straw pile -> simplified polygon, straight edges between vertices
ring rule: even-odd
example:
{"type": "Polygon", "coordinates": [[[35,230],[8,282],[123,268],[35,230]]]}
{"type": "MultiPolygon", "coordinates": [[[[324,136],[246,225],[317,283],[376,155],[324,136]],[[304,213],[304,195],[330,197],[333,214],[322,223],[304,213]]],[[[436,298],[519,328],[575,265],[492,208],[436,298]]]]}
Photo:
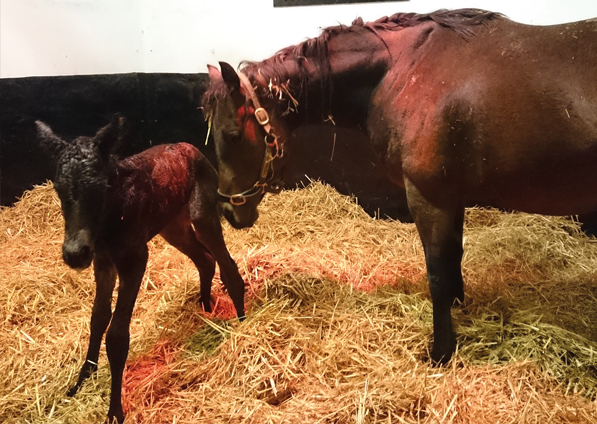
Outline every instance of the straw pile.
{"type": "MultiPolygon", "coordinates": [[[[316,182],[306,189],[267,197],[260,208],[261,216],[254,228],[238,231],[225,226],[227,243],[247,283],[248,320],[238,323],[217,276],[214,282],[215,313],[207,316],[197,307],[198,289],[196,271],[188,260],[158,237],[150,243],[150,260],[131,326],[131,349],[125,373],[123,397],[128,423],[576,423],[597,422],[597,331],[593,324],[597,319],[596,278],[597,242],[584,236],[572,220],[476,209],[467,212],[463,266],[467,301],[453,312],[459,336],[459,350],[448,367],[434,368],[425,363],[431,332],[431,312],[421,245],[413,225],[371,219],[351,200],[316,182]]],[[[64,394],[75,381],[85,353],[94,286],[91,270],[79,273],[70,270],[59,260],[63,223],[55,193],[49,183],[28,192],[16,206],[0,210],[0,370],[0,423],[98,423],[107,411],[110,372],[103,352],[98,372],[73,399],[64,394]]]]}

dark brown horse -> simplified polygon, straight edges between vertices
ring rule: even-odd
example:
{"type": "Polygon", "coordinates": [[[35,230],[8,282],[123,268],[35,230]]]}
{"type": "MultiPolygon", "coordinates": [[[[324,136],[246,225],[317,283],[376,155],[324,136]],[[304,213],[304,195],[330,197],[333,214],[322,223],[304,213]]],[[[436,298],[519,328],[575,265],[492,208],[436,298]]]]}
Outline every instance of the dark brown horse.
{"type": "Polygon", "coordinates": [[[198,269],[200,277],[200,301],[205,311],[211,311],[210,299],[211,285],[216,262],[220,265],[221,278],[232,299],[239,319],[244,317],[244,283],[223,239],[218,203],[216,171],[194,146],[184,143],[157,146],[122,160],[113,159],[109,153],[119,138],[119,121],[115,118],[110,124],[99,130],[94,137],[80,137],[69,143],[56,136],[48,126],[37,121],[39,141],[57,157],[57,174],[54,180],[54,186],[60,199],[65,222],[65,233],[62,251],[65,264],[76,269],[86,269],[93,261],[96,284],[96,294],[92,311],[88,352],[76,384],[69,392],[70,397],[75,394],[85,380],[96,370],[101,341],[106,328],[106,348],[112,377],[110,403],[108,418],[111,423],[115,417],[120,424],[124,419],[121,400],[122,377],[129,346],[129,324],[148,258],[147,242],[159,233],[171,244],[191,259],[198,269]],[[117,275],[120,281],[114,314],[111,309],[111,301],[117,275]]]}
{"type": "Polygon", "coordinates": [[[446,362],[453,354],[456,344],[450,310],[455,300],[462,301],[464,297],[461,268],[464,207],[480,205],[551,215],[589,214],[597,210],[597,20],[545,27],[522,25],[493,12],[467,9],[426,14],[396,14],[367,24],[358,19],[352,26],[329,27],[318,37],[284,49],[263,62],[247,64],[239,73],[221,61],[221,72],[210,66],[211,83],[204,97],[205,112],[213,124],[220,173],[219,190],[226,200],[225,216],[236,228],[254,224],[257,204],[283,172],[284,161],[293,160],[290,152],[284,152],[284,140],[301,126],[325,121],[365,131],[391,180],[406,189],[408,203],[423,244],[434,311],[434,341],[431,355],[433,362],[446,362]]]}

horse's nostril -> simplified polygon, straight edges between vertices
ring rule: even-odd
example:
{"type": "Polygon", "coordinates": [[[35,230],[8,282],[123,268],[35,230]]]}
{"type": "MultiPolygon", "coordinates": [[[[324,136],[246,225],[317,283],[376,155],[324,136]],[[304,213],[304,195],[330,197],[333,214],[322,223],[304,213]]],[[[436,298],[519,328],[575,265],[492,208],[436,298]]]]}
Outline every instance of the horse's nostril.
{"type": "Polygon", "coordinates": [[[79,256],[86,257],[89,255],[91,250],[89,245],[83,245],[79,250],[79,256]]]}

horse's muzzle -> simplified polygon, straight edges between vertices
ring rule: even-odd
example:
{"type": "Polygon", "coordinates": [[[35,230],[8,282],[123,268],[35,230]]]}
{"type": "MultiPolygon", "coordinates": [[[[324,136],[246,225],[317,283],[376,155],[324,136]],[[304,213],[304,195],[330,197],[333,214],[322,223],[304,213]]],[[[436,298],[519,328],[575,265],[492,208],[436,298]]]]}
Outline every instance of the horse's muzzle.
{"type": "Polygon", "coordinates": [[[222,212],[226,220],[236,229],[241,229],[251,227],[256,221],[259,215],[257,208],[248,203],[241,205],[233,205],[227,202],[222,204],[222,212]]]}

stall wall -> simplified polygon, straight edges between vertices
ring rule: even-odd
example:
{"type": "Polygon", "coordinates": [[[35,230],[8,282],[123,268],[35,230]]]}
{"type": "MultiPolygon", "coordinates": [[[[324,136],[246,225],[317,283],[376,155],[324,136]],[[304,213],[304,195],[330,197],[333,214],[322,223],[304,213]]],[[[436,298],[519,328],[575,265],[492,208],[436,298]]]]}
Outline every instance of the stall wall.
{"type": "MultiPolygon", "coordinates": [[[[443,8],[473,7],[498,11],[522,23],[544,25],[567,22],[597,16],[597,1],[514,0],[420,0],[342,5],[274,8],[271,0],[0,0],[0,205],[10,205],[26,190],[53,177],[53,162],[37,144],[34,120],[43,120],[67,139],[83,134],[91,135],[117,111],[127,117],[133,136],[124,154],[130,154],[160,143],[184,140],[195,144],[213,161],[213,144],[205,144],[207,126],[198,107],[207,82],[206,65],[224,60],[236,66],[243,60],[260,60],[270,56],[279,49],[318,35],[321,28],[339,23],[349,25],[356,17],[371,20],[398,12],[428,12],[443,8]]],[[[297,154],[284,175],[288,188],[318,178],[336,187],[341,193],[355,195],[366,211],[373,215],[409,220],[404,191],[389,181],[363,134],[343,130],[333,131],[315,127],[305,129],[293,139],[293,150],[311,152],[304,155],[297,154]]]]}

